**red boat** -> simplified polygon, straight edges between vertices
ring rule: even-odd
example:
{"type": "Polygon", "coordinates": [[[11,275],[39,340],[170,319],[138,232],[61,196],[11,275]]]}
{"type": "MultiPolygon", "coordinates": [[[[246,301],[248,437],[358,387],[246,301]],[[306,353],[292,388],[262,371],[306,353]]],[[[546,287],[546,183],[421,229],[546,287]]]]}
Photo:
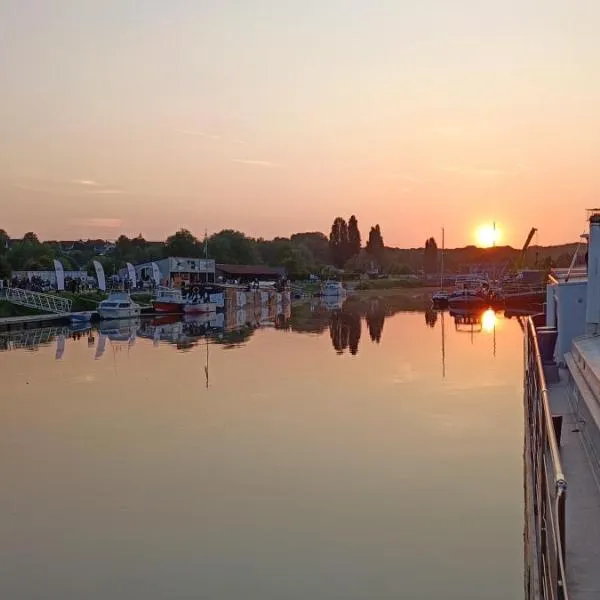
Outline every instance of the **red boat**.
{"type": "Polygon", "coordinates": [[[152,300],[152,305],[155,311],[156,312],[174,314],[182,313],[184,305],[186,303],[182,296],[181,290],[177,289],[163,288],[158,290],[156,298],[152,300]]]}

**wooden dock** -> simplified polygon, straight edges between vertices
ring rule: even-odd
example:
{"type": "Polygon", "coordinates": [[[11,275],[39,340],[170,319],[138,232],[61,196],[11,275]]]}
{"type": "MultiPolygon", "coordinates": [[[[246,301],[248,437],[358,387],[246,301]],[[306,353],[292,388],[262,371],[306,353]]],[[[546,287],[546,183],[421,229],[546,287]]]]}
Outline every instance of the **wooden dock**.
{"type": "Polygon", "coordinates": [[[70,313],[64,313],[60,314],[46,314],[30,315],[0,318],[0,329],[9,329],[26,328],[32,325],[41,323],[52,324],[54,323],[69,322],[70,318],[70,313]]]}

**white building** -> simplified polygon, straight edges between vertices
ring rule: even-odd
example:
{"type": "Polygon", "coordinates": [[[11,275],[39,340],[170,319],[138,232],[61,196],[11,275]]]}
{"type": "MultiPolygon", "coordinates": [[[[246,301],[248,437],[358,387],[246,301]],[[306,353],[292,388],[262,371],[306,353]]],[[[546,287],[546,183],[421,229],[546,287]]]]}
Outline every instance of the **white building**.
{"type": "MultiPolygon", "coordinates": [[[[215,282],[215,261],[211,259],[178,257],[170,257],[154,261],[157,265],[160,271],[161,285],[179,287],[183,282],[187,285],[196,283],[215,282]]],[[[136,277],[142,281],[148,281],[153,279],[152,262],[135,265],[136,277]]],[[[127,269],[122,269],[119,275],[123,278],[127,278],[127,269]]]]}

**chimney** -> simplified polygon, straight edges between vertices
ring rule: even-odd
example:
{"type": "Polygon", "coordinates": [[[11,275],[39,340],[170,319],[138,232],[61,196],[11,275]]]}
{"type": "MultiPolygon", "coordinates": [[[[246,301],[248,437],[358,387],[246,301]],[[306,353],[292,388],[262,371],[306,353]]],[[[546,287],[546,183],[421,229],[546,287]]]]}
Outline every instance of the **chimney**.
{"type": "Polygon", "coordinates": [[[589,234],[587,267],[588,272],[587,295],[586,320],[586,333],[593,335],[600,335],[600,209],[589,209],[588,213],[590,230],[589,234]]]}

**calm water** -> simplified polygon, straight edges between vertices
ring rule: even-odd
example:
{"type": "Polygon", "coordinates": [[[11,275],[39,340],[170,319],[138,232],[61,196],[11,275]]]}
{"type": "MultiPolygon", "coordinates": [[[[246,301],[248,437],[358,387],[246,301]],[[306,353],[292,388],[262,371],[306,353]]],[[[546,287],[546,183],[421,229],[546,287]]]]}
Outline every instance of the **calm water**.
{"type": "Polygon", "coordinates": [[[400,313],[376,303],[341,312],[305,307],[269,326],[226,333],[217,328],[208,337],[194,338],[204,324],[147,323],[105,336],[96,332],[60,341],[61,331],[45,330],[24,338],[0,336],[0,497],[0,597],[14,599],[301,599],[522,599],[522,483],[521,332],[517,321],[485,315],[482,324],[458,325],[449,314],[400,313]]]}

